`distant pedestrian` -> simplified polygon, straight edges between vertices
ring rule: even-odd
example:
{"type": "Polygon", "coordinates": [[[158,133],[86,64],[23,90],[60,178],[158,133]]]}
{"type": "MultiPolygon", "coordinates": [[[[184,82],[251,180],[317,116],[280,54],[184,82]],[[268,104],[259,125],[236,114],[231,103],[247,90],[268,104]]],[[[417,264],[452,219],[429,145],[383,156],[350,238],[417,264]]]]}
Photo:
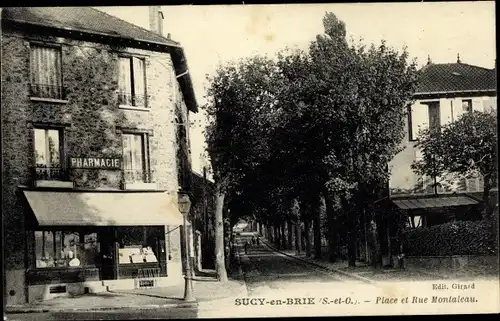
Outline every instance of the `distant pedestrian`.
{"type": "Polygon", "coordinates": [[[244,248],[245,254],[248,254],[249,250],[250,244],[247,240],[244,245],[244,248]]]}
{"type": "Polygon", "coordinates": [[[256,240],[255,236],[252,236],[251,243],[252,241],[252,245],[255,245],[256,244],[256,240]]]}
{"type": "Polygon", "coordinates": [[[260,240],[257,236],[256,240],[256,244],[259,245],[260,245],[260,240]]]}

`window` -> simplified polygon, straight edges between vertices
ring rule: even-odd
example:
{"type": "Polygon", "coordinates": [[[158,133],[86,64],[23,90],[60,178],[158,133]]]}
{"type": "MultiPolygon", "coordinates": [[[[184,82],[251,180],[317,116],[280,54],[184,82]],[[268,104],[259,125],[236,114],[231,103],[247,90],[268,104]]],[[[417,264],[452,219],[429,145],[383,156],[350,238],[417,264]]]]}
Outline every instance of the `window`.
{"type": "Polygon", "coordinates": [[[412,228],[418,228],[423,226],[423,216],[417,215],[418,216],[413,216],[413,215],[408,217],[409,221],[409,226],[412,228]]]}
{"type": "Polygon", "coordinates": [[[149,164],[149,154],[148,134],[123,134],[123,162],[124,178],[125,182],[130,183],[138,182],[151,183],[152,181],[152,177],[149,164]]]}
{"type": "Polygon", "coordinates": [[[429,125],[429,129],[433,132],[439,131],[440,129],[441,124],[440,117],[440,107],[439,102],[433,102],[428,104],[429,125]]]}
{"type": "Polygon", "coordinates": [[[83,233],[71,231],[35,231],[35,268],[66,267],[95,267],[99,256],[99,244],[97,238],[97,233],[83,233]]]}
{"type": "Polygon", "coordinates": [[[119,104],[124,105],[140,107],[147,107],[145,79],[146,79],[145,72],[145,61],[143,58],[131,57],[119,57],[119,104]]]}
{"type": "Polygon", "coordinates": [[[61,58],[61,49],[54,47],[46,47],[35,45],[30,45],[30,82],[31,96],[40,98],[61,99],[65,99],[62,83],[61,58]]]}
{"type": "Polygon", "coordinates": [[[462,100],[462,108],[463,112],[472,112],[472,100],[470,99],[465,99],[467,100],[462,100]]]}
{"type": "Polygon", "coordinates": [[[61,132],[59,129],[48,129],[34,128],[34,148],[36,167],[36,180],[64,180],[64,172],[61,165],[61,155],[62,151],[61,132]]]}
{"type": "Polygon", "coordinates": [[[148,262],[152,263],[161,260],[158,256],[161,250],[161,239],[164,238],[161,228],[141,226],[139,227],[120,227],[117,231],[117,235],[119,242],[119,264],[141,263],[148,262]]]}

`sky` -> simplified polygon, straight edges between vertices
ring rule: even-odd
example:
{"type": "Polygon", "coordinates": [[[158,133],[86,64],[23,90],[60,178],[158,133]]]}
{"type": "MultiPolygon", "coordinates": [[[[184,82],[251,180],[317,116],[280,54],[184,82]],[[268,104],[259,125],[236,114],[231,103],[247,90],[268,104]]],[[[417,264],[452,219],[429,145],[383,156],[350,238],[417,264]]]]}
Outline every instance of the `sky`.
{"type": "MultiPolygon", "coordinates": [[[[164,35],[170,32],[172,40],[179,41],[184,48],[197,99],[199,105],[203,105],[207,84],[206,75],[214,72],[218,64],[257,54],[266,54],[271,56],[285,47],[305,49],[317,34],[323,33],[322,18],[326,12],[332,12],[341,20],[345,21],[348,37],[363,39],[364,44],[379,43],[385,39],[388,45],[400,49],[406,46],[410,56],[417,59],[419,66],[426,64],[429,56],[434,63],[455,63],[459,53],[461,62],[488,68],[494,68],[496,55],[495,28],[495,1],[475,1],[477,2],[397,3],[329,4],[238,5],[195,6],[191,5],[163,6],[164,22],[164,35]]],[[[190,131],[193,169],[201,173],[204,162],[201,156],[204,150],[204,140],[203,131],[205,118],[202,111],[191,117],[194,124],[190,131]]],[[[99,7],[99,9],[140,26],[149,29],[148,7],[99,7]]]]}

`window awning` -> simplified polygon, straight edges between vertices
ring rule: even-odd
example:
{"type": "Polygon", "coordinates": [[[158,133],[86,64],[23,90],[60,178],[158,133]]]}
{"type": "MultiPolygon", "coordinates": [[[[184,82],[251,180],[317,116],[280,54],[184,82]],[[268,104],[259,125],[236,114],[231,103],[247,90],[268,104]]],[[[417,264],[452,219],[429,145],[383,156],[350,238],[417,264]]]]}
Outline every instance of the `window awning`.
{"type": "Polygon", "coordinates": [[[392,201],[395,205],[404,210],[417,209],[429,208],[450,207],[479,204],[479,202],[472,198],[465,195],[453,196],[446,196],[442,196],[429,198],[416,198],[394,199],[392,201]]]}
{"type": "Polygon", "coordinates": [[[72,192],[50,191],[23,191],[40,226],[139,226],[168,225],[183,225],[182,215],[178,210],[177,198],[162,192],[141,192],[127,193],[105,192],[72,192]]]}

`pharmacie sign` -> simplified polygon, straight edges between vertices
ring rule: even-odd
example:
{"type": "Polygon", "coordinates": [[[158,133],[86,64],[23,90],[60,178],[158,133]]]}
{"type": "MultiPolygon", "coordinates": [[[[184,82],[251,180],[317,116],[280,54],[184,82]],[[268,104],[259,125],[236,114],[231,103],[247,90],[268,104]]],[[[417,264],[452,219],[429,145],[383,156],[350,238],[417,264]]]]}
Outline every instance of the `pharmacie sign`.
{"type": "Polygon", "coordinates": [[[92,169],[112,169],[116,170],[121,169],[121,158],[113,158],[91,157],[70,157],[70,164],[71,168],[92,169]]]}

